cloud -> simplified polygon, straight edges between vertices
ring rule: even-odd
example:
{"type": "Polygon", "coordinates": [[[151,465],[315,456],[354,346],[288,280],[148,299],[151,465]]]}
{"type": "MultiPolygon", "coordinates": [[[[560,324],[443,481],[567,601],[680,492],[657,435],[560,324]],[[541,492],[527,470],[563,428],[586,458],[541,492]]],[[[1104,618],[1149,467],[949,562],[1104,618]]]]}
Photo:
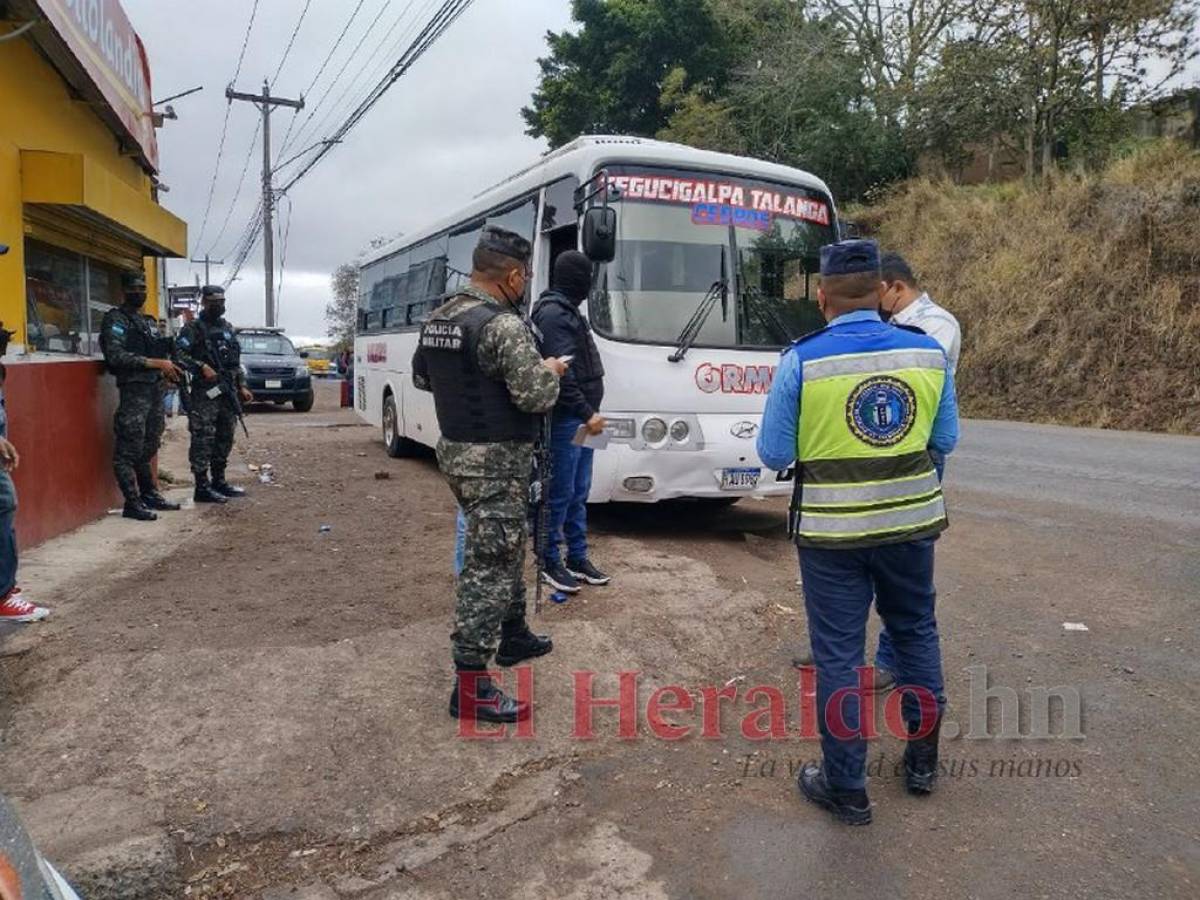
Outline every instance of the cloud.
{"type": "MultiPolygon", "coordinates": [[[[280,321],[289,332],[322,336],[329,275],[338,264],[351,260],[375,237],[411,231],[452,212],[479,192],[532,161],[545,147],[524,135],[519,111],[535,88],[546,30],[560,30],[569,24],[569,0],[478,0],[355,128],[279,206],[280,226],[288,229],[280,321]]],[[[235,72],[251,4],[243,0],[213,0],[192,4],[154,0],[121,0],[148,49],[156,98],[204,85],[204,92],[173,102],[179,117],[159,131],[163,182],[171,186],[162,203],[189,223],[191,256],[230,259],[236,239],[248,221],[261,192],[262,145],[252,142],[259,116],[250,103],[227,104],[223,91],[235,72]],[[224,152],[203,237],[200,233],[226,111],[229,115],[224,152]]],[[[364,0],[361,11],[295,120],[290,155],[327,136],[392,62],[434,7],[434,0],[364,0]],[[387,45],[380,43],[391,24],[399,22],[387,45]],[[333,91],[325,90],[345,68],[333,91]]],[[[313,3],[272,92],[277,96],[296,97],[309,86],[357,2],[343,0],[337,3],[313,3]]],[[[252,93],[276,70],[305,0],[261,0],[236,88],[252,93]]],[[[263,323],[264,285],[261,249],[252,256],[228,292],[230,313],[240,325],[263,323]]],[[[204,267],[173,260],[167,270],[171,282],[192,283],[204,267]]],[[[272,117],[273,147],[281,147],[294,113],[279,109],[272,117]]],[[[276,247],[277,261],[285,250],[281,238],[276,247]]],[[[224,278],[224,270],[217,267],[212,279],[224,278]]]]}

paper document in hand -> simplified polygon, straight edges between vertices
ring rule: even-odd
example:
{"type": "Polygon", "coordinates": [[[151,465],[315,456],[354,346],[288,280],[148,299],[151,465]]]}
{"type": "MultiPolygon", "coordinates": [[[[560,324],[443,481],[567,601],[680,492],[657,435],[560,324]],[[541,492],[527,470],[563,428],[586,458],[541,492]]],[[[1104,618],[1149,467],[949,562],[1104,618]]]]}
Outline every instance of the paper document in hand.
{"type": "Polygon", "coordinates": [[[573,438],[572,443],[576,446],[598,450],[606,448],[610,441],[610,435],[607,430],[603,431],[598,435],[593,435],[588,432],[586,425],[580,425],[573,438]]]}

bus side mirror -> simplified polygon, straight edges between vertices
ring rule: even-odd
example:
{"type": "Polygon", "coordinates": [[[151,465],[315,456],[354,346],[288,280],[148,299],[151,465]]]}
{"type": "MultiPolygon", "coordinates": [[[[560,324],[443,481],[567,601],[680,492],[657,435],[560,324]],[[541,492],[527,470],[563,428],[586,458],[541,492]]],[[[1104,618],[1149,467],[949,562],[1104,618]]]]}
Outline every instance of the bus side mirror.
{"type": "Polygon", "coordinates": [[[616,249],[617,211],[610,207],[592,207],[585,211],[582,232],[583,251],[589,259],[597,263],[606,263],[615,260],[616,249]]]}

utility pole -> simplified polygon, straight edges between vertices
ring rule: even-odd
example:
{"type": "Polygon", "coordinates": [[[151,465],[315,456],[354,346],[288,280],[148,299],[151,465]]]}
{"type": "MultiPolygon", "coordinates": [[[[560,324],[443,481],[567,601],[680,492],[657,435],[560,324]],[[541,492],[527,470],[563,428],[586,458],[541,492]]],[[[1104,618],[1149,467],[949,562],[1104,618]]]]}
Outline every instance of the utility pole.
{"type": "Polygon", "coordinates": [[[205,285],[212,285],[210,274],[210,265],[224,266],[224,260],[211,260],[207,252],[203,259],[189,259],[192,264],[203,264],[205,269],[205,277],[204,281],[205,285]]]}
{"type": "Polygon", "coordinates": [[[265,289],[265,325],[274,328],[276,316],[274,284],[274,237],[273,224],[275,199],[274,195],[271,150],[270,116],[273,108],[279,105],[301,111],[305,106],[303,98],[296,100],[271,97],[269,82],[264,79],[262,95],[235,92],[231,84],[226,91],[227,99],[254,103],[260,110],[263,118],[262,130],[263,138],[263,210],[265,289]]]}

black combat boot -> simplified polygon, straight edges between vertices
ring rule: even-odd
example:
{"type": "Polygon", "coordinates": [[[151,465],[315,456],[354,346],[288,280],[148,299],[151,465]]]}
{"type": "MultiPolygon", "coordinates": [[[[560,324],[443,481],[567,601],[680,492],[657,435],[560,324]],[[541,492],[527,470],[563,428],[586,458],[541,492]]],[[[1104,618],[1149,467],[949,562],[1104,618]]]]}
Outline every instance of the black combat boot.
{"type": "Polygon", "coordinates": [[[205,476],[196,475],[195,479],[194,502],[199,503],[224,504],[228,502],[227,498],[222,494],[216,491],[205,476]]]}
{"type": "Polygon", "coordinates": [[[180,504],[172,502],[168,500],[156,490],[142,491],[141,497],[142,505],[150,510],[167,511],[179,511],[181,508],[180,504]]]}
{"type": "Polygon", "coordinates": [[[802,770],[798,778],[798,785],[805,798],[830,812],[843,823],[854,825],[865,825],[870,823],[872,818],[871,807],[866,791],[860,790],[849,791],[836,789],[830,785],[822,768],[815,765],[807,765],[802,770]]]}
{"type": "Polygon", "coordinates": [[[474,717],[477,722],[512,723],[528,719],[531,710],[527,703],[510,698],[492,683],[490,678],[482,673],[486,671],[485,666],[470,666],[458,664],[456,682],[450,699],[449,712],[453,718],[460,719],[460,702],[469,709],[474,706],[474,717]]]}
{"type": "Polygon", "coordinates": [[[502,638],[494,660],[502,667],[509,667],[525,660],[544,656],[552,651],[553,645],[549,636],[535,634],[529,628],[524,618],[511,622],[502,622],[502,638]]]}
{"type": "Polygon", "coordinates": [[[225,479],[225,475],[224,471],[214,471],[211,484],[213,490],[227,498],[235,498],[243,496],[246,493],[244,489],[229,484],[225,479]]]}
{"type": "Polygon", "coordinates": [[[140,521],[156,521],[158,517],[154,512],[149,509],[140,501],[126,501],[122,514],[124,518],[140,521]]]}
{"type": "MultiPolygon", "coordinates": [[[[910,739],[905,750],[904,758],[906,787],[909,793],[915,795],[927,795],[932,793],[938,774],[938,749],[942,719],[940,714],[930,734],[918,739],[910,739]]],[[[920,723],[911,722],[907,726],[909,735],[915,734],[920,723]]]]}

